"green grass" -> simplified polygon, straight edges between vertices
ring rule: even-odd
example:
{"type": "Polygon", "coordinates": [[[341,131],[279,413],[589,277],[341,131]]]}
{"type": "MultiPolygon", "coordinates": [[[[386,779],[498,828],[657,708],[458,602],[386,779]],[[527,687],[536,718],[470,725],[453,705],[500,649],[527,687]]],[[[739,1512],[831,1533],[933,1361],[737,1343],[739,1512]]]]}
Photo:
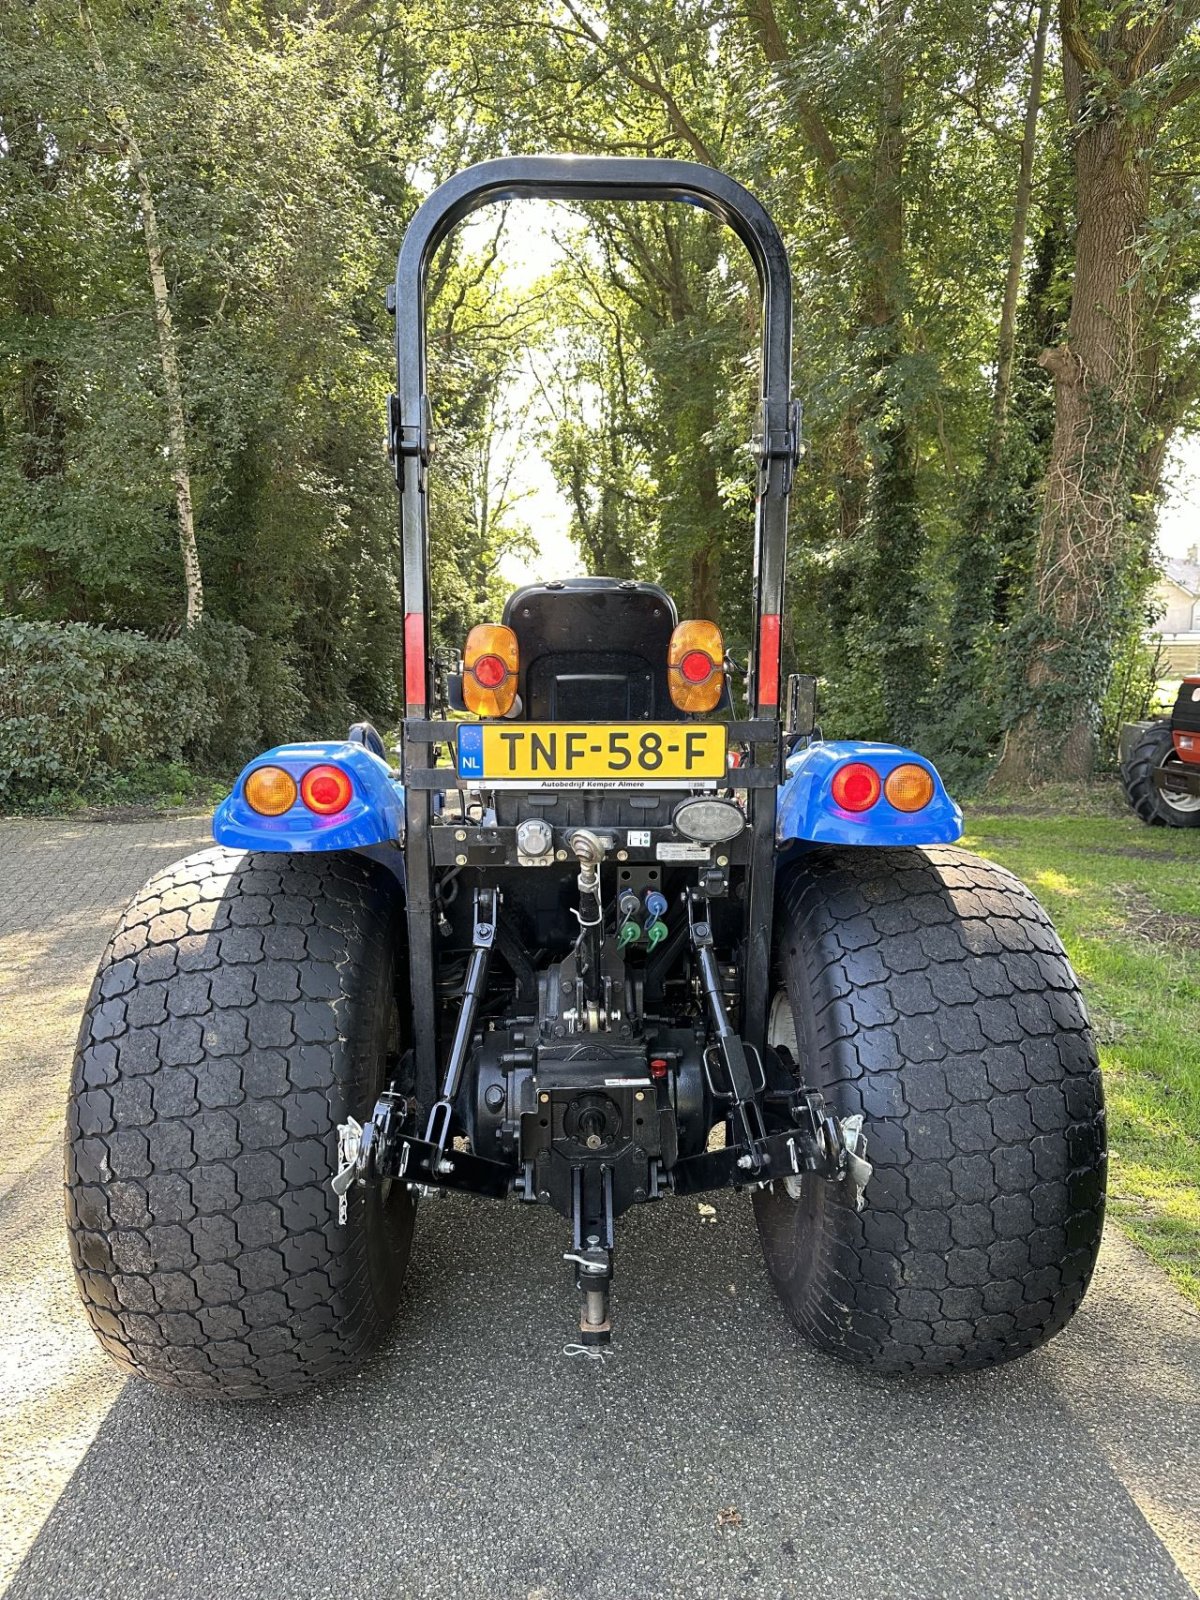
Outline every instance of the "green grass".
{"type": "Polygon", "coordinates": [[[54,817],[103,813],[114,815],[133,813],[151,814],[171,809],[209,810],[228,794],[232,779],[197,773],[177,762],[144,763],[126,772],[97,774],[85,788],[51,788],[32,798],[12,801],[0,807],[4,815],[54,817]]]}
{"type": "Polygon", "coordinates": [[[1010,869],[1030,887],[1051,914],[1085,989],[1105,1073],[1111,1151],[1110,1213],[1193,1300],[1200,1304],[1200,830],[1149,829],[1097,796],[1088,796],[1085,815],[1022,815],[1028,807],[997,802],[968,809],[964,845],[1010,869]]]}

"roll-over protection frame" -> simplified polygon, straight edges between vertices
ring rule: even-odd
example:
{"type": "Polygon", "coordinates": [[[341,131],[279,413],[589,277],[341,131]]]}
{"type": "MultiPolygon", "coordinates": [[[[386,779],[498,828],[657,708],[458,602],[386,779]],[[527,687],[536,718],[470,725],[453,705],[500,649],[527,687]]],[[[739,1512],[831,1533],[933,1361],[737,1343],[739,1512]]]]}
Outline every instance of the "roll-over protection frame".
{"type": "Polygon", "coordinates": [[[432,1082],[436,1061],[433,955],[432,862],[429,835],[436,781],[429,781],[438,726],[430,722],[429,519],[426,483],[432,437],[426,358],[426,280],[435,251],[459,222],[483,205],[519,198],[690,203],[719,217],[744,243],[756,268],[762,304],[760,387],[756,432],[757,488],[753,567],[753,625],[748,697],[753,718],[773,752],[763,783],[748,787],[748,812],[754,835],[747,910],[747,939],[741,1032],[752,1045],[764,1042],[770,962],[778,769],[781,620],[786,557],[788,501],[799,448],[799,410],[791,395],[792,284],[783,240],[766,210],[745,188],[724,174],[700,164],[658,159],[550,155],[501,158],[462,171],[437,188],[416,211],[402,242],[390,304],[396,316],[397,393],[389,400],[388,443],[401,495],[402,571],[406,712],[401,745],[408,814],[406,862],[414,1043],[418,1081],[432,1082]]]}

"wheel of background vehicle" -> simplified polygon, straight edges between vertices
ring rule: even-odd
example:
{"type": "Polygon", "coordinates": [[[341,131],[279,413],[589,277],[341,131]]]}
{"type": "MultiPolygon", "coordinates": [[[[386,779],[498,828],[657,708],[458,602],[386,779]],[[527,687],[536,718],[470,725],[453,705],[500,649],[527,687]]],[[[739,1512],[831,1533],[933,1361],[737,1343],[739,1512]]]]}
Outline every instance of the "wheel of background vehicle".
{"type": "Polygon", "coordinates": [[[1200,827],[1200,796],[1182,795],[1169,796],[1158,790],[1153,781],[1153,773],[1169,765],[1184,766],[1176,752],[1169,723],[1165,722],[1148,726],[1130,750],[1129,757],[1121,766],[1121,780],[1129,804],[1141,820],[1150,825],[1163,825],[1175,827],[1200,827]]]}
{"type": "Polygon", "coordinates": [[[792,1199],[780,1183],[756,1192],[754,1204],[767,1267],[789,1314],[812,1343],[843,1360],[889,1373],[929,1374],[1002,1362],[1035,1349],[1063,1328],[1083,1299],[1100,1243],[1105,1183],[1104,1111],[1099,1070],[1076,980],[1046,914],[1020,883],[1002,869],[956,849],[864,849],[814,851],[780,880],[776,949],[781,983],[771,1012],[775,1043],[789,1046],[806,1086],[821,1090],[837,1117],[863,1113],[867,1160],[874,1166],[858,1210],[847,1184],[806,1177],[792,1199]]]}
{"type": "Polygon", "coordinates": [[[215,847],[156,874],[129,905],[102,959],[84,1016],[76,1055],[67,1122],[67,1214],[73,1264],[87,1314],[102,1345],[126,1369],[174,1389],[238,1400],[289,1393],[354,1365],[380,1341],[395,1311],[411,1242],[415,1202],[406,1188],[352,1189],[344,1228],[329,1184],[336,1167],[337,1125],[350,1113],[361,1121],[370,1112],[401,1040],[396,984],[403,976],[401,896],[386,870],[352,855],[254,855],[215,847]]]}

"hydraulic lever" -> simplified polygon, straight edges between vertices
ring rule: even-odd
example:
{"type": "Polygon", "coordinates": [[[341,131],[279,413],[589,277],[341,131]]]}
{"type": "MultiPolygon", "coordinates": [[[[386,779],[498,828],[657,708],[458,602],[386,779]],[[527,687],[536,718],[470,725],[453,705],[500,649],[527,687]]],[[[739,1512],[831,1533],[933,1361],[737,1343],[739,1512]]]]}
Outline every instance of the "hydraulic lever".
{"type": "Polygon", "coordinates": [[[600,866],[607,851],[607,841],[590,829],[579,828],[569,835],[567,842],[579,862],[578,886],[580,903],[577,913],[581,931],[576,946],[576,970],[582,982],[586,1013],[597,1017],[603,1002],[603,912],[601,898],[600,866]]]}

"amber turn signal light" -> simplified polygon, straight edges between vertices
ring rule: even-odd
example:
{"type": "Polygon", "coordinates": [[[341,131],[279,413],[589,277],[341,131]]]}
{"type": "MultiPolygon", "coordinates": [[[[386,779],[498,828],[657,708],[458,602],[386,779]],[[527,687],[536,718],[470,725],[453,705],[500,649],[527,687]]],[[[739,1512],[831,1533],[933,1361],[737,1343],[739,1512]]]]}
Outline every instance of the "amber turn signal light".
{"type": "Polygon", "coordinates": [[[885,797],[895,809],[905,812],[914,812],[924,808],[932,800],[935,790],[933,777],[925,767],[912,763],[907,763],[895,767],[888,776],[884,785],[885,797]]]}
{"type": "Polygon", "coordinates": [[[266,816],[278,816],[289,810],[297,800],[297,786],[291,775],[284,769],[271,765],[263,765],[253,769],[244,782],[243,793],[247,803],[256,813],[266,816]]]}
{"type": "Polygon", "coordinates": [[[671,636],[668,652],[668,682],[672,702],[678,709],[691,713],[715,710],[721,699],[725,683],[723,635],[716,624],[705,620],[691,619],[678,623],[671,636]]]}
{"type": "Polygon", "coordinates": [[[463,701],[468,711],[480,716],[499,717],[507,715],[515,701],[518,682],[519,654],[517,637],[511,628],[498,625],[476,625],[469,632],[464,650],[463,701]]]}

